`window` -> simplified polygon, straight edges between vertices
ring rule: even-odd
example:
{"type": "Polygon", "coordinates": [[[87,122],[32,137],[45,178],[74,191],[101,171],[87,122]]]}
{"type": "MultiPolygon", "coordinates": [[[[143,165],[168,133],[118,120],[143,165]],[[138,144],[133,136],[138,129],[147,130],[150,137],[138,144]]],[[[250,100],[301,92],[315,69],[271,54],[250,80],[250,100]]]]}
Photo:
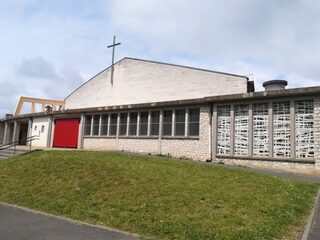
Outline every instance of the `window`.
{"type": "Polygon", "coordinates": [[[172,110],[165,110],[167,111],[163,111],[163,135],[166,136],[171,136],[172,134],[172,110]]]}
{"type": "Polygon", "coordinates": [[[152,111],[151,114],[151,135],[153,136],[157,136],[159,135],[160,113],[159,111],[152,111]]]}
{"type": "Polygon", "coordinates": [[[230,154],[231,150],[231,128],[230,130],[231,125],[230,106],[231,105],[226,105],[224,106],[219,106],[217,110],[218,114],[218,125],[217,140],[218,144],[217,151],[218,149],[218,154],[223,154],[225,155],[230,154]]]}
{"type": "Polygon", "coordinates": [[[199,136],[199,129],[200,113],[200,109],[190,109],[189,112],[189,136],[199,136]]]}
{"type": "Polygon", "coordinates": [[[121,113],[120,115],[120,119],[119,134],[120,135],[122,136],[127,134],[127,118],[128,114],[126,113],[121,113]]]}
{"type": "Polygon", "coordinates": [[[106,136],[108,133],[108,116],[107,114],[103,114],[102,116],[101,114],[101,127],[100,134],[106,136]]]}
{"type": "Polygon", "coordinates": [[[94,115],[93,118],[93,122],[92,135],[96,136],[99,135],[99,127],[100,119],[100,115],[94,115]]]}
{"type": "Polygon", "coordinates": [[[234,106],[234,110],[235,120],[234,118],[235,125],[234,154],[237,155],[248,155],[248,135],[249,125],[248,127],[249,121],[249,114],[248,116],[249,110],[249,106],[247,105],[236,105],[234,106]]]}
{"type": "Polygon", "coordinates": [[[269,133],[268,126],[269,120],[268,107],[268,103],[260,103],[258,104],[253,104],[253,155],[255,156],[268,157],[269,155],[269,133]]]}
{"type": "Polygon", "coordinates": [[[110,117],[110,131],[109,135],[111,136],[115,136],[117,133],[117,120],[118,114],[111,114],[110,117]]]}
{"type": "Polygon", "coordinates": [[[34,129],[36,132],[37,128],[37,125],[35,125],[34,129]]]}
{"type": "Polygon", "coordinates": [[[141,112],[140,115],[140,119],[139,134],[140,136],[144,136],[148,135],[148,114],[149,116],[148,112],[141,112]]]}
{"type": "Polygon", "coordinates": [[[134,136],[138,135],[137,134],[137,121],[138,113],[136,112],[132,112],[128,115],[130,116],[129,121],[129,135],[134,136]]]}
{"type": "Polygon", "coordinates": [[[92,115],[87,115],[85,118],[85,126],[84,135],[88,135],[87,136],[91,135],[91,129],[92,115]]]}
{"type": "Polygon", "coordinates": [[[45,127],[46,126],[42,125],[41,130],[42,134],[44,131],[45,127]]]}
{"type": "Polygon", "coordinates": [[[313,100],[309,101],[300,101],[295,103],[295,117],[296,139],[296,158],[313,158],[314,156],[314,113],[313,100]]]}
{"type": "Polygon", "coordinates": [[[178,136],[184,136],[185,134],[185,120],[186,110],[184,109],[178,109],[180,110],[175,110],[175,135],[178,136]]]}
{"type": "Polygon", "coordinates": [[[273,151],[274,157],[290,157],[290,102],[280,102],[276,103],[273,103],[273,145],[274,150],[273,151]]]}

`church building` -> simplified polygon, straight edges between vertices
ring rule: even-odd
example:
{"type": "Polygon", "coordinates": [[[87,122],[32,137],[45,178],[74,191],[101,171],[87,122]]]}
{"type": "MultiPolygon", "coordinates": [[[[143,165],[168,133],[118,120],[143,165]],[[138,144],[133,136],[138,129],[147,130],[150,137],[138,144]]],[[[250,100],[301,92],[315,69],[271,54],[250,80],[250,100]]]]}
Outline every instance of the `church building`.
{"type": "Polygon", "coordinates": [[[31,142],[33,147],[56,148],[76,148],[89,150],[123,151],[168,156],[179,158],[239,165],[251,165],[276,168],[320,169],[320,87],[311,87],[286,89],[287,82],[283,80],[271,80],[264,83],[264,91],[256,92],[253,81],[249,81],[248,77],[239,75],[171,64],[131,58],[124,58],[98,74],[76,89],[62,101],[27,98],[21,98],[14,113],[0,120],[0,145],[7,145],[18,140],[21,145],[31,144],[26,140],[34,135],[38,138],[31,142]],[[20,113],[23,104],[28,101],[33,105],[30,113],[20,113]],[[42,105],[41,111],[35,112],[36,101],[42,105]],[[110,82],[112,71],[114,76],[110,82]]]}

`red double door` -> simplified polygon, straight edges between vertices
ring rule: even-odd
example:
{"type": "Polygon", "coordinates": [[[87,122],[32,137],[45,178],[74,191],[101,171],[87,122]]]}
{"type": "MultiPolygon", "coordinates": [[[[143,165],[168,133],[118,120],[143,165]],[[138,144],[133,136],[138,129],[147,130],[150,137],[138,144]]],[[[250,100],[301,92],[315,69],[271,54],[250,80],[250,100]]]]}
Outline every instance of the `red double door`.
{"type": "Polygon", "coordinates": [[[76,118],[71,118],[73,119],[59,119],[55,120],[54,138],[53,143],[53,147],[70,148],[77,148],[78,142],[79,125],[80,119],[76,118]]]}

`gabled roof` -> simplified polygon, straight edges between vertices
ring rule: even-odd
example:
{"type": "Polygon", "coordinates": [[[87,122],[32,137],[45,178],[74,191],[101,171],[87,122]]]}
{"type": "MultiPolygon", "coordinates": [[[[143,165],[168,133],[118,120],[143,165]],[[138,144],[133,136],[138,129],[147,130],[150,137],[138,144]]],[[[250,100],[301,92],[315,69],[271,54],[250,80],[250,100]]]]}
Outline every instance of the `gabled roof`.
{"type": "MultiPolygon", "coordinates": [[[[249,79],[247,76],[229,73],[211,70],[200,68],[193,67],[175,64],[149,60],[134,58],[129,57],[125,57],[115,63],[114,65],[116,65],[125,60],[139,61],[144,62],[162,65],[164,65],[176,67],[189,69],[197,71],[202,71],[211,73],[220,74],[237,77],[241,77],[246,79],[249,80],[249,79]]],[[[85,82],[67,96],[64,100],[65,100],[68,98],[75,92],[83,86],[92,80],[97,76],[101,74],[102,72],[106,71],[112,67],[110,66],[109,66],[98,73],[85,82]]]]}
{"type": "Polygon", "coordinates": [[[242,77],[248,79],[248,77],[247,76],[235,74],[218,71],[211,70],[207,69],[199,68],[188,66],[176,64],[160,62],[159,61],[147,60],[135,58],[127,57],[124,58],[119,61],[119,62],[123,60],[128,59],[132,60],[145,62],[158,64],[172,66],[177,67],[184,68],[201,71],[209,72],[219,74],[227,75],[231,76],[242,77]]]}

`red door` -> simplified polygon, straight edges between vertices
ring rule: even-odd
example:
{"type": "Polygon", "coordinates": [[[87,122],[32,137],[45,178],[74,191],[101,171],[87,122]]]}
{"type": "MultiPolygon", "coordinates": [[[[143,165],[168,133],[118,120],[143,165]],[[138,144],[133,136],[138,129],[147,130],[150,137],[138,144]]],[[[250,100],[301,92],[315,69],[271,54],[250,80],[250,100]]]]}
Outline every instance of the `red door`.
{"type": "Polygon", "coordinates": [[[54,136],[53,147],[72,148],[77,148],[78,141],[78,137],[79,123],[80,119],[74,118],[72,119],[59,119],[55,120],[55,125],[54,136]]]}

